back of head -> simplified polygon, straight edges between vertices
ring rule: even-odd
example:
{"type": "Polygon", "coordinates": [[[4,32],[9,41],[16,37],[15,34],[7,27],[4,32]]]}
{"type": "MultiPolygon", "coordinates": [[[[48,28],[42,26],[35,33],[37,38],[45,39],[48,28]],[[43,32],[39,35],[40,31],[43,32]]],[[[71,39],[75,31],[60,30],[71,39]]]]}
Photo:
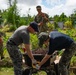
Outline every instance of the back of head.
{"type": "Polygon", "coordinates": [[[49,34],[45,32],[41,32],[38,36],[39,42],[39,46],[42,47],[44,42],[49,38],[49,34]]]}
{"type": "Polygon", "coordinates": [[[36,32],[39,32],[38,25],[36,22],[31,22],[30,25],[36,32]]]}

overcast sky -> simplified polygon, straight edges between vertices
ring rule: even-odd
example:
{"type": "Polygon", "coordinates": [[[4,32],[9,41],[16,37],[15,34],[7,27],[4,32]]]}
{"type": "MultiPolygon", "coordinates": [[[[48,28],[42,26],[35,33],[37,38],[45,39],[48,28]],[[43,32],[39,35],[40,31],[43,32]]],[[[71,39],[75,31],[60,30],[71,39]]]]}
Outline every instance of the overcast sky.
{"type": "MultiPolygon", "coordinates": [[[[32,16],[37,14],[36,7],[37,5],[41,5],[42,7],[42,11],[49,14],[50,16],[59,15],[63,12],[68,16],[73,13],[74,9],[76,9],[76,0],[16,0],[18,1],[17,5],[20,13],[20,15],[24,16],[22,15],[27,15],[28,13],[32,16]],[[30,11],[29,9],[30,7],[30,11]],[[29,11],[28,12],[28,10],[29,10],[29,11]]],[[[7,9],[8,7],[8,0],[0,0],[0,9],[7,9]]],[[[12,0],[12,1],[13,1],[14,0],[12,0]]]]}

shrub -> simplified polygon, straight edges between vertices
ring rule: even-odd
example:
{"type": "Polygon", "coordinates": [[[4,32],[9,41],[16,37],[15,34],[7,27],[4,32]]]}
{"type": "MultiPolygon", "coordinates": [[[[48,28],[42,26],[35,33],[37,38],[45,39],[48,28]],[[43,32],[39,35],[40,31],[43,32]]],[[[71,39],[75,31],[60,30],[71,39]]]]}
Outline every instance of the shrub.
{"type": "Polygon", "coordinates": [[[32,49],[36,49],[38,46],[38,40],[37,35],[31,34],[30,33],[31,39],[31,45],[32,49]]]}
{"type": "Polygon", "coordinates": [[[69,28],[73,28],[72,21],[67,21],[64,23],[64,27],[69,28]]]}
{"type": "Polygon", "coordinates": [[[11,25],[9,31],[13,31],[16,30],[17,26],[16,28],[16,25],[11,25]]]}

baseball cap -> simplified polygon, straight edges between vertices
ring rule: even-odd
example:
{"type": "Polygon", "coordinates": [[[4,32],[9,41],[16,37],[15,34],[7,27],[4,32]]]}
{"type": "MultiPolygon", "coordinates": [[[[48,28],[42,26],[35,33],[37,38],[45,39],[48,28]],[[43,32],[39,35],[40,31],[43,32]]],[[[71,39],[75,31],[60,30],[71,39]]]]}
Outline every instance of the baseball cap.
{"type": "Polygon", "coordinates": [[[36,22],[31,22],[30,25],[36,32],[39,32],[38,25],[36,22]]]}
{"type": "Polygon", "coordinates": [[[49,37],[48,33],[44,32],[42,32],[38,35],[39,43],[39,47],[42,47],[44,42],[49,38],[49,37]]]}

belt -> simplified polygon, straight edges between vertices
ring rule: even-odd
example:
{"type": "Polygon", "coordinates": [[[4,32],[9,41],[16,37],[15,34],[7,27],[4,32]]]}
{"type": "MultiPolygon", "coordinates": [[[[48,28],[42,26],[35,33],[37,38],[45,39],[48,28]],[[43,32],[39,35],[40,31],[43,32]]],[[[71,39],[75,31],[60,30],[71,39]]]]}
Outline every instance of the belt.
{"type": "Polygon", "coordinates": [[[7,44],[12,45],[16,45],[16,43],[11,40],[8,40],[7,44]]]}

